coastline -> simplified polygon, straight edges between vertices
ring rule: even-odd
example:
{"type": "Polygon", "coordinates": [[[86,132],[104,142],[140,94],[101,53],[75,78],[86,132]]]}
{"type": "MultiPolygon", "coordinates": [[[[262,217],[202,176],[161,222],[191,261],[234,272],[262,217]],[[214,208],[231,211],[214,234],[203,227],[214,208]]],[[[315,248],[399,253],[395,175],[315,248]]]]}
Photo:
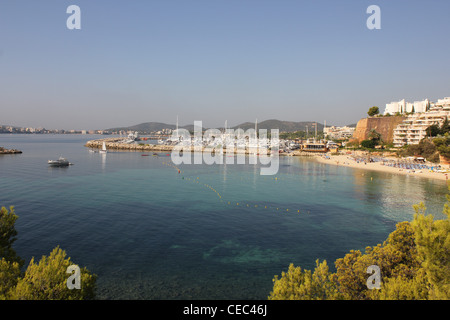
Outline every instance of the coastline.
{"type": "MultiPolygon", "coordinates": [[[[403,169],[385,165],[381,162],[364,162],[355,160],[352,155],[329,155],[327,159],[326,157],[321,155],[316,155],[314,158],[315,161],[325,164],[348,167],[352,168],[361,169],[369,171],[375,171],[388,173],[395,174],[399,174],[412,176],[426,178],[434,179],[443,181],[447,181],[448,177],[450,173],[432,171],[428,169],[415,170],[403,169]]],[[[397,161],[398,159],[393,158],[389,158],[390,160],[397,161]]]]}
{"type": "MultiPolygon", "coordinates": [[[[307,156],[311,157],[316,161],[324,164],[342,166],[370,171],[375,171],[396,174],[408,175],[413,176],[438,180],[443,181],[447,181],[450,175],[450,171],[449,168],[443,168],[442,172],[438,172],[427,169],[408,169],[385,165],[385,161],[367,162],[360,160],[358,161],[355,155],[351,154],[342,154],[336,155],[307,153],[293,152],[290,154],[280,154],[280,156],[307,156]]],[[[85,145],[85,147],[96,149],[100,149],[104,141],[108,149],[130,151],[142,151],[140,152],[151,151],[168,152],[172,151],[174,147],[169,145],[129,144],[123,143],[123,138],[109,138],[105,139],[101,139],[88,141],[85,145]]],[[[383,160],[394,162],[402,161],[401,159],[390,157],[383,157],[383,160]]],[[[207,151],[202,148],[202,152],[207,151]]]]}

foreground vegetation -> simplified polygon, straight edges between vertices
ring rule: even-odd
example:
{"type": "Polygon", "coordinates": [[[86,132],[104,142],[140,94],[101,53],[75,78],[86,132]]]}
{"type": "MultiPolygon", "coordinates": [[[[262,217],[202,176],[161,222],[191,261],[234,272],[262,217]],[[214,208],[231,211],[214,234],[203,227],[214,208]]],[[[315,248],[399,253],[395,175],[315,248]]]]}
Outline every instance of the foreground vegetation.
{"type": "Polygon", "coordinates": [[[80,289],[69,289],[67,285],[68,278],[72,275],[67,273],[68,267],[74,264],[71,260],[61,248],[57,247],[47,256],[43,256],[40,261],[36,263],[33,257],[27,267],[23,271],[24,260],[18,256],[12,246],[17,239],[17,232],[15,228],[15,223],[18,218],[12,206],[9,211],[3,207],[0,210],[0,300],[71,300],[94,299],[96,286],[96,275],[91,274],[86,268],[80,268],[80,289]]]}
{"type": "Polygon", "coordinates": [[[444,206],[443,211],[447,218],[443,220],[434,220],[433,215],[427,215],[424,204],[414,205],[415,214],[412,222],[402,222],[397,224],[396,230],[392,232],[384,243],[373,247],[367,247],[364,254],[358,250],[352,250],[342,258],[335,260],[336,273],[331,273],[326,261],[316,261],[316,267],[314,271],[304,270],[291,264],[287,272],[282,272],[281,277],[275,276],[273,290],[269,296],[270,300],[425,300],[448,300],[450,296],[450,216],[450,196],[447,194],[447,202],[444,206]],[[367,273],[367,268],[373,265],[380,267],[381,285],[379,289],[369,289],[367,281],[371,274],[367,273]]]}

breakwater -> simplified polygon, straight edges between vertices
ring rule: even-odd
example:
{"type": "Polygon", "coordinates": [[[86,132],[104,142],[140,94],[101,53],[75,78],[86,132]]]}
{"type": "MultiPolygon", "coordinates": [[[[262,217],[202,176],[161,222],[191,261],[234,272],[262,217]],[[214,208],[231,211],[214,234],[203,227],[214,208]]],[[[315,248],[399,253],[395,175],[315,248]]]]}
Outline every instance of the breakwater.
{"type": "Polygon", "coordinates": [[[22,151],[15,149],[6,149],[2,147],[0,147],[0,154],[21,154],[22,152],[22,151]]]}
{"type": "MultiPolygon", "coordinates": [[[[107,138],[103,139],[93,140],[87,142],[84,146],[93,149],[101,149],[104,142],[107,149],[110,150],[135,151],[141,152],[145,152],[149,151],[154,152],[170,152],[177,146],[173,145],[160,145],[141,143],[124,143],[128,139],[122,138],[107,138]]],[[[222,148],[206,147],[198,147],[193,146],[189,147],[184,146],[182,151],[201,152],[221,152],[226,153],[230,152],[236,154],[253,154],[254,152],[250,149],[233,148],[235,150],[229,150],[226,148],[220,149],[222,148]]],[[[267,150],[267,154],[271,153],[267,150]]]]}
{"type": "Polygon", "coordinates": [[[106,148],[110,150],[117,150],[140,151],[171,151],[175,146],[165,145],[157,145],[141,143],[124,143],[128,139],[120,138],[104,138],[106,139],[91,140],[86,143],[85,146],[86,147],[94,149],[101,149],[103,145],[103,142],[105,142],[106,148]]]}

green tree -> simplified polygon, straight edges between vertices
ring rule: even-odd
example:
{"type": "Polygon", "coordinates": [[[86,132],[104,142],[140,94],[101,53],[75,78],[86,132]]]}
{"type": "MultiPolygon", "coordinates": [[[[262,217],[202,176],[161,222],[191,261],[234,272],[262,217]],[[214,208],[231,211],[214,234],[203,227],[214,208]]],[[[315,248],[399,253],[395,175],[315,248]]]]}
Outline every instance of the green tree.
{"type": "Polygon", "coordinates": [[[400,152],[400,155],[405,156],[421,156],[425,158],[429,161],[437,163],[438,161],[439,163],[439,155],[438,150],[434,142],[430,139],[424,138],[418,143],[420,144],[412,145],[408,145],[404,151],[400,152]]]}
{"type": "Polygon", "coordinates": [[[24,261],[18,257],[15,251],[12,247],[17,238],[17,232],[15,228],[15,223],[18,217],[15,213],[14,208],[11,206],[9,212],[4,206],[0,210],[0,259],[4,258],[8,261],[18,262],[20,267],[23,265],[24,261]]]}
{"type": "Polygon", "coordinates": [[[450,124],[447,117],[446,117],[443,123],[440,128],[440,134],[443,135],[450,132],[450,124]]]}
{"type": "Polygon", "coordinates": [[[377,143],[373,140],[364,140],[361,142],[361,146],[364,148],[372,149],[375,148],[376,144],[377,143]]]}
{"type": "Polygon", "coordinates": [[[66,258],[66,252],[57,247],[53,250],[48,257],[44,256],[38,263],[34,263],[34,257],[24,272],[21,271],[24,262],[16,253],[12,247],[14,242],[17,238],[17,232],[15,228],[15,223],[18,218],[12,206],[9,211],[3,206],[0,211],[0,300],[10,299],[19,300],[47,300],[54,299],[63,300],[92,299],[95,297],[96,285],[96,275],[91,274],[86,268],[80,268],[80,280],[81,288],[70,290],[67,285],[67,280],[72,275],[67,273],[67,269],[70,265],[74,265],[70,258],[66,258]]]}
{"type": "Polygon", "coordinates": [[[414,207],[416,211],[413,223],[416,233],[416,240],[418,251],[418,257],[426,274],[430,286],[429,295],[429,299],[449,299],[450,297],[450,215],[450,211],[449,206],[450,196],[447,194],[447,201],[442,212],[446,215],[447,219],[434,221],[432,215],[425,215],[426,208],[422,203],[414,207]]]}
{"type": "Polygon", "coordinates": [[[374,116],[378,114],[379,114],[379,108],[376,106],[374,106],[370,108],[369,109],[367,113],[369,116],[374,116]]]}
{"type": "Polygon", "coordinates": [[[295,267],[291,263],[287,272],[283,272],[280,279],[275,275],[273,291],[269,294],[269,300],[314,300],[339,299],[340,297],[335,284],[330,277],[329,269],[325,260],[320,264],[318,259],[316,262],[316,267],[313,273],[311,271],[307,270],[302,271],[301,267],[295,267]]]}
{"type": "Polygon", "coordinates": [[[382,244],[372,247],[367,247],[364,255],[359,251],[352,251],[343,258],[337,259],[335,263],[337,270],[335,280],[340,284],[340,290],[344,295],[345,299],[360,300],[370,299],[374,298],[373,291],[367,288],[367,279],[369,276],[366,272],[367,268],[372,265],[377,265],[380,269],[384,279],[399,278],[413,279],[419,266],[416,256],[414,241],[414,230],[409,222],[398,223],[395,231],[391,233],[386,241],[382,244]]]}
{"type": "Polygon", "coordinates": [[[82,268],[80,281],[81,285],[81,289],[74,289],[70,290],[67,286],[67,279],[71,276],[67,272],[67,268],[73,264],[70,258],[66,258],[66,252],[57,246],[48,257],[44,255],[38,263],[35,263],[33,258],[25,272],[24,276],[18,280],[16,287],[11,293],[11,298],[17,300],[72,300],[93,299],[95,296],[96,280],[96,276],[91,274],[86,268],[82,268]]]}
{"type": "Polygon", "coordinates": [[[447,133],[446,135],[442,137],[434,138],[432,141],[441,155],[447,158],[450,158],[450,137],[447,133]]]}
{"type": "Polygon", "coordinates": [[[372,300],[425,299],[450,299],[450,196],[447,194],[447,202],[443,209],[446,219],[442,220],[434,220],[433,215],[426,215],[426,208],[423,203],[413,206],[416,213],[412,222],[400,222],[384,242],[373,247],[367,247],[364,254],[358,250],[352,250],[342,258],[335,260],[336,272],[330,274],[326,265],[326,261],[320,264],[316,261],[316,271],[312,274],[306,269],[303,273],[300,267],[295,267],[291,264],[287,273],[283,272],[281,278],[275,276],[273,290],[268,299],[325,299],[372,300]],[[372,290],[367,287],[367,280],[370,275],[366,272],[370,265],[378,266],[382,275],[381,288],[372,290]],[[316,273],[321,276],[315,278],[316,273]]]}
{"type": "Polygon", "coordinates": [[[0,261],[0,300],[5,300],[10,298],[12,290],[17,286],[17,282],[21,275],[20,267],[18,262],[10,262],[3,258],[0,261]]]}
{"type": "Polygon", "coordinates": [[[426,129],[426,135],[429,137],[435,137],[441,133],[441,131],[438,125],[434,124],[430,126],[426,129]]]}

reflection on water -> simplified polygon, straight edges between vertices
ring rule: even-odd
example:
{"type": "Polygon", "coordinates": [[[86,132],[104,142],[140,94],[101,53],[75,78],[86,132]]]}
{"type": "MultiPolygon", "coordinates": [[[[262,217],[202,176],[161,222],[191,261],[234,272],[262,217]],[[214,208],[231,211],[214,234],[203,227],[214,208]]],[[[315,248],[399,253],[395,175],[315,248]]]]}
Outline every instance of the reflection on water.
{"type": "Polygon", "coordinates": [[[101,155],[102,163],[102,171],[104,172],[106,168],[106,159],[107,155],[106,153],[102,153],[101,155]]]}

